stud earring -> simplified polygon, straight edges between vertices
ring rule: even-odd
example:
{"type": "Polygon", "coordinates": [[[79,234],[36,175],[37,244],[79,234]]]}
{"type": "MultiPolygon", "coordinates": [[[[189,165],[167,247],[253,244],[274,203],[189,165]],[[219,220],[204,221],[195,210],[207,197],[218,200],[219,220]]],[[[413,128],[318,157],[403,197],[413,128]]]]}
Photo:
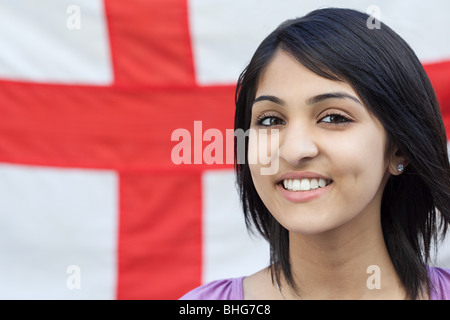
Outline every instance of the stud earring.
{"type": "Polygon", "coordinates": [[[400,173],[401,172],[405,169],[404,168],[403,164],[398,164],[397,169],[400,173]]]}

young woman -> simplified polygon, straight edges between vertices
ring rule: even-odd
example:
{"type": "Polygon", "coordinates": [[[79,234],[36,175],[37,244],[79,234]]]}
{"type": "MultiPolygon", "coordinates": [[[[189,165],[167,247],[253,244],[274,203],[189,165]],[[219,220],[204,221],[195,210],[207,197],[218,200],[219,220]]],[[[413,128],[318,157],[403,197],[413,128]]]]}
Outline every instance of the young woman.
{"type": "Polygon", "coordinates": [[[271,252],[271,263],[269,267],[249,276],[211,282],[189,292],[181,299],[450,299],[450,270],[429,266],[433,243],[446,233],[450,220],[450,170],[445,131],[438,104],[430,82],[414,52],[397,34],[384,24],[378,29],[369,29],[366,24],[370,16],[353,10],[331,8],[314,11],[304,17],[284,22],[262,42],[237,83],[235,129],[251,130],[245,155],[246,163],[236,163],[237,180],[248,227],[253,227],[269,241],[271,252]],[[261,160],[260,155],[270,155],[270,163],[261,160]],[[267,174],[268,166],[278,169],[267,174]]]}

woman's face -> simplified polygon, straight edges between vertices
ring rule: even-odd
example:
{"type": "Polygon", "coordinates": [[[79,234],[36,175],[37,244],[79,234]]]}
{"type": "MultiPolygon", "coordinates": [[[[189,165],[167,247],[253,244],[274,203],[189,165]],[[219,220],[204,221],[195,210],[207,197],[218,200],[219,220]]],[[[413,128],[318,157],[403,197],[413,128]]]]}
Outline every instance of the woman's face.
{"type": "Polygon", "coordinates": [[[290,231],[306,234],[316,234],[337,228],[353,221],[372,221],[379,216],[382,193],[389,175],[385,152],[387,137],[384,129],[380,123],[367,109],[349,84],[325,79],[310,71],[288,54],[279,50],[262,74],[253,103],[249,142],[249,165],[255,187],[261,199],[278,222],[290,231]],[[270,166],[273,170],[266,170],[270,166]],[[368,219],[362,217],[373,217],[368,219]]]}

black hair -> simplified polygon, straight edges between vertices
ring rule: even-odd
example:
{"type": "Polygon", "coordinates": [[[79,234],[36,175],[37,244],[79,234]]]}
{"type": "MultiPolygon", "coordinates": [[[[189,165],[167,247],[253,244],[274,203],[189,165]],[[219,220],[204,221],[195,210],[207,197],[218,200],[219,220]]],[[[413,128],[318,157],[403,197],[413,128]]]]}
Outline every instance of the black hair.
{"type": "MultiPolygon", "coordinates": [[[[320,76],[333,80],[347,82],[354,88],[370,112],[378,118],[387,132],[387,153],[395,146],[410,162],[400,176],[391,175],[384,190],[381,206],[381,223],[385,242],[391,259],[409,298],[414,299],[431,286],[426,267],[430,262],[433,243],[445,235],[450,219],[450,170],[445,129],[436,96],[421,63],[409,45],[387,25],[381,23],[379,29],[367,27],[368,15],[351,9],[327,8],[314,11],[303,17],[286,21],[263,40],[237,82],[236,95],[235,129],[248,130],[250,126],[251,108],[261,74],[278,49],[291,55],[303,65],[320,76]]],[[[281,271],[291,287],[295,289],[296,285],[291,272],[288,231],[275,220],[263,203],[255,189],[248,164],[246,146],[245,151],[245,163],[235,163],[238,187],[247,226],[251,230],[256,229],[270,244],[270,268],[272,276],[279,283],[281,271]]]]}

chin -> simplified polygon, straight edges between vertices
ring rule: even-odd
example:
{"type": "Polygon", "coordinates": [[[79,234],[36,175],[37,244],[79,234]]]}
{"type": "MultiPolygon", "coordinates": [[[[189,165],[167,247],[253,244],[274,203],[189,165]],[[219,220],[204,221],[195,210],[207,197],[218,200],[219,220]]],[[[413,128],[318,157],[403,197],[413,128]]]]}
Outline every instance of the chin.
{"type": "Polygon", "coordinates": [[[281,216],[274,216],[281,225],[290,232],[293,233],[305,235],[314,235],[325,234],[339,229],[352,221],[354,217],[348,216],[343,217],[340,213],[327,210],[302,210],[302,212],[285,210],[286,211],[277,211],[285,213],[281,216]]]}

